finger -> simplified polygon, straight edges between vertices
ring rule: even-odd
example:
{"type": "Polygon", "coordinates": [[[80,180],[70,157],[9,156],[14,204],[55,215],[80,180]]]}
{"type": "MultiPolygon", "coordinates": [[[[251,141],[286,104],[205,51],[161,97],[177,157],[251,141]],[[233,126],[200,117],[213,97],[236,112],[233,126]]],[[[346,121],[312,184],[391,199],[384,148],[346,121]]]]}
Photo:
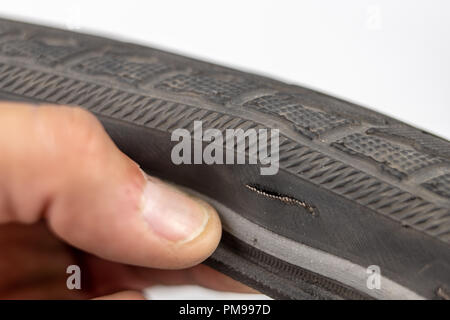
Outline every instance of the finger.
{"type": "Polygon", "coordinates": [[[197,266],[183,270],[178,270],[174,271],[170,270],[142,270],[141,279],[143,284],[146,279],[154,279],[151,285],[198,285],[210,289],[220,291],[242,293],[259,293],[255,290],[248,287],[242,283],[231,278],[205,265],[201,264],[197,266]]]}
{"type": "Polygon", "coordinates": [[[94,300],[146,300],[146,299],[142,293],[135,291],[123,291],[121,292],[120,292],[104,296],[93,299],[94,300]]]}
{"type": "Polygon", "coordinates": [[[151,286],[152,285],[197,285],[214,290],[220,291],[242,293],[258,293],[257,291],[205,265],[200,264],[200,265],[187,269],[172,271],[174,270],[146,269],[148,270],[142,269],[139,275],[138,283],[142,284],[144,289],[146,283],[151,286]]]}
{"type": "Polygon", "coordinates": [[[55,234],[74,246],[108,260],[147,267],[166,268],[185,268],[199,263],[211,254],[220,240],[221,229],[219,218],[212,207],[201,201],[188,196],[154,178],[145,177],[134,162],[118,150],[95,117],[81,108],[48,106],[34,107],[3,102],[0,106],[0,202],[0,222],[11,222],[33,223],[44,217],[55,234]]]}
{"type": "Polygon", "coordinates": [[[194,283],[207,288],[220,291],[255,294],[259,292],[247,286],[240,282],[233,279],[232,278],[205,265],[198,265],[198,266],[191,268],[192,276],[194,280],[194,283]]]}
{"type": "Polygon", "coordinates": [[[89,271],[91,283],[95,283],[95,288],[89,288],[92,290],[98,290],[98,296],[104,292],[111,292],[126,288],[137,290],[141,290],[154,285],[199,285],[213,290],[230,292],[245,293],[258,293],[257,291],[205,265],[201,264],[190,268],[179,270],[171,270],[153,269],[138,267],[133,267],[108,261],[91,256],[84,256],[82,260],[78,260],[82,269],[89,271]]]}
{"type": "MultiPolygon", "coordinates": [[[[70,251],[64,243],[56,240],[43,223],[38,223],[32,226],[28,225],[10,224],[0,225],[0,298],[6,294],[24,292],[24,298],[31,292],[35,292],[42,288],[46,287],[51,283],[61,286],[59,291],[67,291],[66,282],[67,277],[66,270],[69,265],[75,264],[70,251]]],[[[44,291],[40,296],[46,298],[44,291]]],[[[54,288],[45,292],[51,291],[55,292],[54,288]]]]}

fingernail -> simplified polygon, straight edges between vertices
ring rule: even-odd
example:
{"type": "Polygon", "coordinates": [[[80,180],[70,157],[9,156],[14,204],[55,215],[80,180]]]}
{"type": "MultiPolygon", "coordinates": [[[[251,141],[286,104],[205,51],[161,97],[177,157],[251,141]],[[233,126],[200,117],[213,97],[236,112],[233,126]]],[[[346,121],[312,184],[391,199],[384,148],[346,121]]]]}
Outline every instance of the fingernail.
{"type": "Polygon", "coordinates": [[[142,198],[142,212],[152,231],[159,236],[167,240],[174,242],[187,242],[194,239],[202,233],[208,222],[211,210],[214,210],[200,201],[165,183],[156,178],[150,177],[144,173],[146,180],[142,198]]]}

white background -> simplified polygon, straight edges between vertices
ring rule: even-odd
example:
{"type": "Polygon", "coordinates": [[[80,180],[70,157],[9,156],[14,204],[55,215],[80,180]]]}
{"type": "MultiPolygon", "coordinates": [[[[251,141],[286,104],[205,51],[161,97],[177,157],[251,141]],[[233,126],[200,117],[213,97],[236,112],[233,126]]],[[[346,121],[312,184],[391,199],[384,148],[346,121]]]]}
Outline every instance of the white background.
{"type": "MultiPolygon", "coordinates": [[[[319,90],[367,106],[444,137],[450,140],[450,1],[442,0],[350,0],[272,1],[268,0],[186,1],[154,1],[144,0],[110,1],[78,0],[73,2],[34,0],[1,0],[0,15],[30,21],[39,22],[84,32],[90,32],[153,46],[266,75],[319,90]]],[[[150,293],[154,298],[181,297],[218,297],[210,292],[202,292],[192,289],[167,292],[167,288],[157,288],[150,293]]]]}

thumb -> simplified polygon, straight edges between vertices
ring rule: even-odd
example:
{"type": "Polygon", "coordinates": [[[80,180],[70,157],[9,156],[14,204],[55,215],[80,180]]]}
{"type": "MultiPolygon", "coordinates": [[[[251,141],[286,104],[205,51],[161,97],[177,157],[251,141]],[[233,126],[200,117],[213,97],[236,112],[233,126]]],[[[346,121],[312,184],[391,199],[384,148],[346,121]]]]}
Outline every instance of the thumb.
{"type": "Polygon", "coordinates": [[[210,255],[216,247],[220,238],[221,228],[218,216],[212,207],[200,200],[192,198],[155,178],[147,177],[132,160],[119,151],[94,116],[80,108],[48,106],[34,107],[22,104],[0,103],[0,222],[11,222],[32,223],[46,217],[49,226],[55,234],[70,244],[105,259],[129,264],[159,268],[183,268],[199,263],[210,255]]]}

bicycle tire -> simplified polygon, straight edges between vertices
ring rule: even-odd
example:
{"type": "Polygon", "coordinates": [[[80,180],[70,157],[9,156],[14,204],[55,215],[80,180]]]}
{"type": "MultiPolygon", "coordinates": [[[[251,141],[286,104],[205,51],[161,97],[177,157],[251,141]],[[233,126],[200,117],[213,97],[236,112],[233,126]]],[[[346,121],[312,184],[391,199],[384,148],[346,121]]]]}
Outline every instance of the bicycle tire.
{"type": "Polygon", "coordinates": [[[75,105],[88,109],[98,117],[118,147],[150,173],[176,183],[213,204],[222,216],[224,234],[220,246],[206,263],[274,298],[287,299],[450,299],[450,142],[363,107],[305,88],[146,47],[79,33],[0,19],[0,99],[75,105]],[[267,128],[280,130],[279,171],[274,175],[260,175],[260,164],[224,165],[189,164],[174,165],[170,156],[174,143],[169,137],[175,128],[184,128],[191,132],[195,120],[203,121],[204,128],[229,129],[267,128]],[[381,272],[380,288],[371,288],[367,281],[373,270],[368,266],[376,266],[381,272]]]}

